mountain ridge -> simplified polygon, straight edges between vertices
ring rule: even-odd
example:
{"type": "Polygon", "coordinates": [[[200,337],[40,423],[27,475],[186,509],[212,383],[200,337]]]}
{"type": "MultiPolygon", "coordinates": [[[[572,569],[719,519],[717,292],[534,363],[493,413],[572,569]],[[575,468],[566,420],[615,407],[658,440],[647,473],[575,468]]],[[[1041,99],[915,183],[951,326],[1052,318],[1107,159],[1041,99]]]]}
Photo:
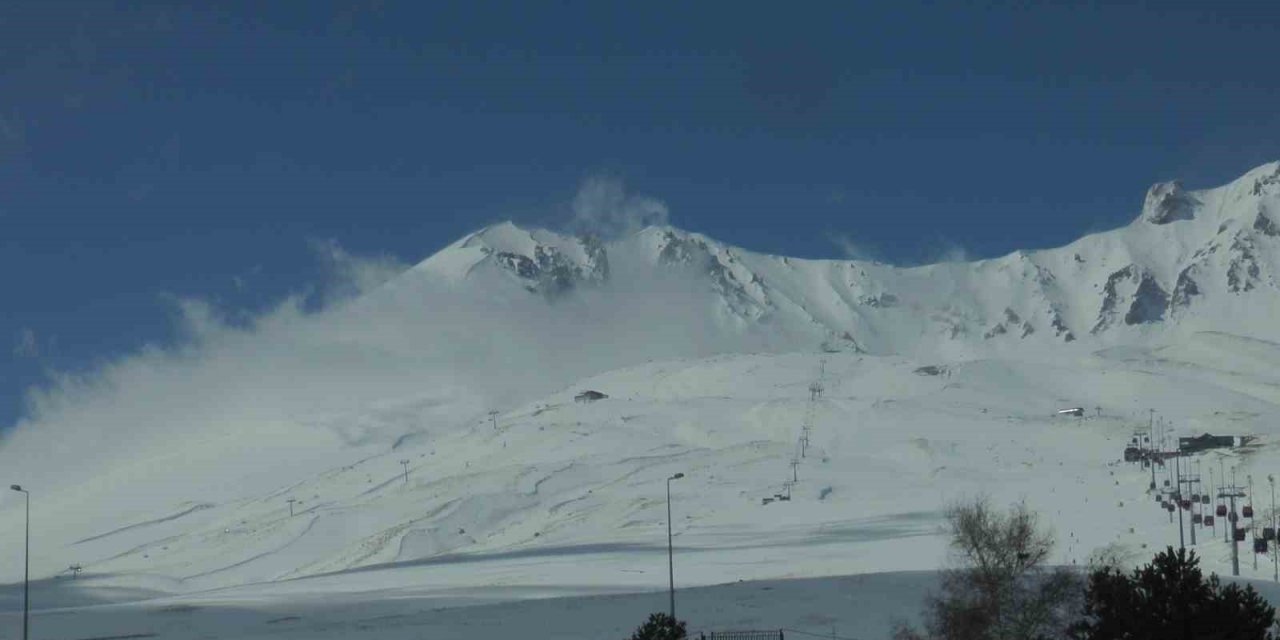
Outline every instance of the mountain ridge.
{"type": "Polygon", "coordinates": [[[685,268],[704,285],[719,321],[728,331],[779,326],[827,348],[891,353],[962,347],[968,349],[1007,341],[1034,340],[1070,343],[1084,337],[1112,340],[1142,339],[1148,334],[1180,329],[1227,329],[1249,335],[1266,329],[1240,315],[1242,297],[1271,314],[1280,309],[1280,221],[1280,161],[1255,167],[1224,187],[1185,191],[1177,181],[1157,183],[1148,189],[1141,212],[1127,225],[1050,249],[1018,250],[997,258],[901,267],[874,261],[803,259],[749,251],[671,226],[650,226],[608,241],[593,235],[572,235],[502,223],[474,232],[420,263],[412,272],[450,285],[489,288],[517,287],[553,303],[578,289],[610,286],[612,256],[630,253],[645,268],[685,268]]]}

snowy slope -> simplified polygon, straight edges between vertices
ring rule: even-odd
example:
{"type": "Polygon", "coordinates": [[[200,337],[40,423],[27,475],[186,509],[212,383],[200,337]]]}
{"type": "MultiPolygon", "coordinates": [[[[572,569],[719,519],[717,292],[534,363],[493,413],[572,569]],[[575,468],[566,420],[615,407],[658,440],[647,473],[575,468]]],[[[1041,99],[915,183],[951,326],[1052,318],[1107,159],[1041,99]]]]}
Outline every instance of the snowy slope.
{"type": "Polygon", "coordinates": [[[991,346],[1010,348],[1027,341],[1061,343],[1092,335],[1110,343],[1145,339],[1169,329],[1226,329],[1250,335],[1265,334],[1270,327],[1257,321],[1280,311],[1276,274],[1280,268],[1280,164],[1259,166],[1225,187],[1186,192],[1176,182],[1156,184],[1149,190],[1141,213],[1128,227],[1089,236],[1060,249],[1023,252],[972,263],[947,263],[907,269],[860,261],[815,261],[763,255],[724,245],[704,236],[667,227],[652,227],[612,242],[524,230],[507,223],[477,232],[425,261],[405,277],[438,279],[455,285],[494,290],[508,284],[553,299],[580,288],[610,287],[610,256],[638,256],[645,266],[682,267],[705,285],[727,330],[763,327],[806,345],[887,353],[973,352],[991,346]]]}
{"type": "MultiPolygon", "coordinates": [[[[98,584],[188,592],[300,578],[321,591],[408,581],[424,588],[541,585],[645,588],[661,585],[664,525],[663,480],[677,471],[689,476],[673,485],[682,581],[706,585],[738,579],[933,568],[944,558],[938,511],[953,499],[985,491],[1001,502],[1025,499],[1059,532],[1059,562],[1084,562],[1095,549],[1116,541],[1136,555],[1177,535],[1145,495],[1147,474],[1114,461],[1150,405],[1179,416],[1184,430],[1263,434],[1263,451],[1228,463],[1262,476],[1275,458],[1269,441],[1280,401],[1280,378],[1257,367],[1258,344],[1222,334],[1207,334],[1167,348],[1110,350],[1064,362],[987,359],[948,364],[940,376],[918,372],[919,362],[898,357],[820,354],[724,356],[707,360],[657,362],[610,372],[497,417],[498,430],[484,418],[289,482],[262,480],[260,490],[218,502],[183,494],[182,476],[172,475],[165,491],[141,497],[88,488],[42,498],[34,517],[64,525],[43,533],[34,553],[38,575],[48,576],[77,561],[98,584]],[[802,426],[812,410],[811,445],[797,467],[792,501],[762,506],[761,499],[785,491],[802,426]],[[1088,419],[1058,418],[1056,409],[1080,405],[1103,407],[1088,419]],[[581,388],[601,389],[611,397],[590,405],[572,401],[581,388]],[[810,407],[808,386],[825,370],[823,396],[810,407]],[[110,504],[89,522],[77,518],[95,502],[110,504]],[[299,500],[290,517],[287,498],[299,500]]],[[[9,502],[2,535],[12,537],[21,523],[9,502]]],[[[294,469],[273,468],[278,478],[292,478],[294,469]]],[[[1210,559],[1220,569],[1223,550],[1214,550],[1210,559]]]]}
{"type": "MultiPolygon", "coordinates": [[[[1123,447],[1156,406],[1181,435],[1204,432],[1258,436],[1255,447],[1204,462],[1262,482],[1280,466],[1274,443],[1280,410],[1276,269],[1280,267],[1280,165],[1271,163],[1220,189],[1192,193],[1158,184],[1134,224],[1051,250],[905,269],[867,262],[809,261],[755,254],[672,228],[652,228],[609,242],[500,225],[472,234],[363,297],[321,317],[260,328],[260,339],[234,333],[216,353],[177,355],[154,369],[121,367],[115,386],[90,392],[127,398],[131,388],[185,389],[173,379],[195,379],[205,393],[148,408],[126,433],[75,432],[86,442],[60,441],[54,420],[26,425],[0,443],[0,465],[33,488],[33,576],[56,585],[70,564],[82,564],[78,603],[158,598],[303,598],[345,592],[499,593],[512,599],[662,588],[665,581],[666,477],[684,472],[672,485],[679,583],[705,585],[743,580],[935,569],[945,558],[940,512],[954,499],[986,492],[1000,503],[1025,499],[1058,534],[1057,562],[1080,564],[1106,546],[1135,561],[1178,539],[1177,529],[1146,492],[1151,472],[1117,462],[1123,447]],[[264,395],[257,384],[298,357],[281,344],[315,354],[326,377],[264,395]],[[610,396],[594,404],[573,401],[586,388],[610,396]],[[1087,406],[1086,418],[1060,418],[1057,409],[1087,406]],[[89,451],[64,465],[64,450],[89,451]],[[761,502],[788,491],[791,501],[761,502]],[[810,446],[798,450],[807,423],[810,446]]],[[[0,506],[0,541],[22,536],[21,503],[9,491],[0,506]]],[[[1199,542],[1209,568],[1223,572],[1230,556],[1219,530],[1199,542]]],[[[91,403],[58,410],[63,421],[89,423],[104,418],[91,403]]],[[[0,582],[21,576],[20,555],[0,555],[0,582]]]]}

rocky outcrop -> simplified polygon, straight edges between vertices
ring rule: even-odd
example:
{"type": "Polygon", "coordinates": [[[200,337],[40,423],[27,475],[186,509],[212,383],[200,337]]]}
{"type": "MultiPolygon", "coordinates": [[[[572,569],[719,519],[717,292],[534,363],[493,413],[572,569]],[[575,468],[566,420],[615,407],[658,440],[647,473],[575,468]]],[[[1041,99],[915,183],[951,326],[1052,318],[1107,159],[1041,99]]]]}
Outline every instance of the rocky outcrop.
{"type": "Polygon", "coordinates": [[[1124,318],[1125,324],[1130,325],[1154,323],[1163,320],[1169,301],[1168,295],[1152,276],[1144,273],[1139,282],[1138,288],[1133,297],[1129,309],[1124,318]]]}
{"type": "Polygon", "coordinates": [[[887,292],[883,292],[875,296],[866,295],[862,296],[857,300],[860,304],[874,308],[891,308],[897,306],[899,302],[898,298],[893,294],[887,292]]]}
{"type": "Polygon", "coordinates": [[[1118,318],[1126,325],[1133,325],[1154,323],[1163,320],[1169,304],[1169,296],[1150,273],[1132,264],[1111,274],[1107,279],[1097,321],[1091,332],[1095,334],[1115,324],[1118,318]]]}
{"type": "Polygon", "coordinates": [[[1253,229],[1266,236],[1273,237],[1280,237],[1280,228],[1268,214],[1265,209],[1260,207],[1253,224],[1253,229]]]}
{"type": "Polygon", "coordinates": [[[599,284],[606,282],[609,277],[609,266],[607,254],[603,245],[596,239],[588,237],[578,239],[587,257],[585,262],[579,263],[555,247],[538,244],[534,246],[532,256],[506,251],[498,251],[493,254],[496,263],[520,279],[526,290],[552,298],[563,295],[584,283],[599,284]]]}
{"type": "Polygon", "coordinates": [[[1227,287],[1230,292],[1237,293],[1252,291],[1261,281],[1261,270],[1255,252],[1255,245],[1252,237],[1243,233],[1237,233],[1229,249],[1230,261],[1227,268],[1227,287]]]}
{"type": "Polygon", "coordinates": [[[735,274],[733,253],[729,250],[724,251],[723,259],[704,241],[697,237],[681,235],[665,229],[661,234],[657,259],[660,264],[691,266],[702,271],[709,276],[713,290],[718,294],[729,312],[739,317],[757,319],[763,316],[769,304],[767,289],[759,275],[754,273],[749,274],[749,279],[745,282],[735,274]],[[758,293],[760,299],[748,292],[748,286],[758,293]]]}
{"type": "Polygon", "coordinates": [[[1055,331],[1055,336],[1061,339],[1065,342],[1073,342],[1076,338],[1073,332],[1068,328],[1063,319],[1060,310],[1056,307],[1051,307],[1050,312],[1050,327],[1055,331]]]}
{"type": "Polygon", "coordinates": [[[1250,191],[1251,195],[1256,196],[1260,196],[1277,193],[1280,193],[1280,161],[1263,166],[1251,173],[1255,176],[1250,191]]]}
{"type": "Polygon", "coordinates": [[[1198,202],[1195,197],[1182,190],[1180,183],[1173,181],[1155,184],[1149,189],[1144,202],[1142,217],[1144,221],[1158,225],[1167,224],[1175,221],[1192,219],[1198,202]]]}
{"type": "Polygon", "coordinates": [[[1201,290],[1195,278],[1199,271],[1199,264],[1193,264],[1182,270],[1178,276],[1170,302],[1170,309],[1171,313],[1185,310],[1190,306],[1193,299],[1201,295],[1201,290]]]}
{"type": "Polygon", "coordinates": [[[1011,308],[1006,307],[1004,311],[1004,319],[995,325],[984,334],[984,339],[990,339],[1016,330],[1020,338],[1026,338],[1035,332],[1034,326],[1029,322],[1024,320],[1011,308]]]}

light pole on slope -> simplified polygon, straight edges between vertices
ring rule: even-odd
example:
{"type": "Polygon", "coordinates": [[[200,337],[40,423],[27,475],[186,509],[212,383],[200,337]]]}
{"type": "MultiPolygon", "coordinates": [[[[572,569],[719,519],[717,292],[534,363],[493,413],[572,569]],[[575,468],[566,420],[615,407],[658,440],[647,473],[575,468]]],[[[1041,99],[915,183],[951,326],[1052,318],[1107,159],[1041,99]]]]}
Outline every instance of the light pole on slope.
{"type": "Polygon", "coordinates": [[[667,486],[668,536],[669,579],[670,616],[674,625],[675,617],[674,582],[673,557],[672,532],[671,498],[670,489],[672,479],[673,481],[684,477],[684,473],[677,473],[667,479],[666,488],[667,486]]]}
{"type": "Polygon", "coordinates": [[[22,636],[23,640],[27,640],[28,636],[29,614],[29,550],[30,528],[30,493],[19,485],[15,484],[10,487],[13,491],[24,493],[26,506],[26,527],[24,549],[24,588],[23,631],[22,636]]]}
{"type": "MultiPolygon", "coordinates": [[[[1280,536],[1276,536],[1270,541],[1273,560],[1273,580],[1280,582],[1280,536]]],[[[1270,485],[1271,501],[1272,508],[1269,520],[1273,531],[1273,537],[1276,529],[1277,517],[1275,503],[1275,479],[1274,475],[1268,474],[1268,481],[1270,485]]]]}

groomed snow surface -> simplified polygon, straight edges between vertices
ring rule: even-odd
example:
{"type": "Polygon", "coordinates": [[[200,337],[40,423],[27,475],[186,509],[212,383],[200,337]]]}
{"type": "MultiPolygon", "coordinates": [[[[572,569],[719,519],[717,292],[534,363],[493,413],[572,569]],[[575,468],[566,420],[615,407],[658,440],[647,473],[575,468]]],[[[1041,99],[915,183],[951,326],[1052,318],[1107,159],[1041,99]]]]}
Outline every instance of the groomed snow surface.
{"type": "MultiPolygon", "coordinates": [[[[947,554],[940,513],[955,500],[986,493],[998,506],[1025,500],[1057,534],[1056,563],[1082,566],[1104,546],[1137,564],[1178,539],[1178,529],[1147,492],[1151,472],[1119,461],[1123,448],[1154,406],[1183,434],[1258,435],[1251,449],[1203,456],[1202,475],[1221,465],[1243,482],[1252,474],[1260,515],[1268,507],[1266,475],[1280,469],[1273,443],[1280,401],[1280,345],[1218,333],[1199,333],[1161,348],[1118,348],[948,362],[841,353],[746,355],[648,363],[600,375],[498,416],[468,415],[442,425],[440,416],[391,448],[346,446],[252,470],[253,482],[214,492],[207,473],[180,474],[142,463],[95,484],[33,494],[33,637],[297,638],[624,638],[649,612],[666,610],[666,478],[680,471],[686,477],[671,483],[679,615],[695,630],[783,627],[843,637],[884,638],[895,619],[911,619],[947,554]],[[762,499],[782,492],[795,473],[792,500],[762,505],[762,499]],[[811,423],[809,447],[792,469],[804,423],[811,423]],[[573,401],[584,388],[610,396],[593,404],[573,401]],[[1059,417],[1059,408],[1085,406],[1084,418],[1059,417]],[[85,567],[77,580],[64,570],[73,563],[85,567]],[[809,400],[815,380],[824,387],[820,399],[809,400]]],[[[0,513],[5,586],[0,594],[0,638],[17,633],[21,600],[22,502],[9,497],[0,513]]],[[[1201,528],[1196,547],[1207,570],[1230,575],[1230,551],[1218,533],[1201,528]]],[[[202,449],[223,465],[216,477],[242,477],[239,459],[212,439],[178,456],[204,471],[202,449]]],[[[1241,547],[1243,575],[1270,580],[1272,558],[1263,555],[1255,571],[1248,543],[1241,547]]],[[[250,444],[257,451],[286,451],[289,445],[264,434],[250,444]]],[[[406,410],[395,420],[419,419],[406,410]]]]}

